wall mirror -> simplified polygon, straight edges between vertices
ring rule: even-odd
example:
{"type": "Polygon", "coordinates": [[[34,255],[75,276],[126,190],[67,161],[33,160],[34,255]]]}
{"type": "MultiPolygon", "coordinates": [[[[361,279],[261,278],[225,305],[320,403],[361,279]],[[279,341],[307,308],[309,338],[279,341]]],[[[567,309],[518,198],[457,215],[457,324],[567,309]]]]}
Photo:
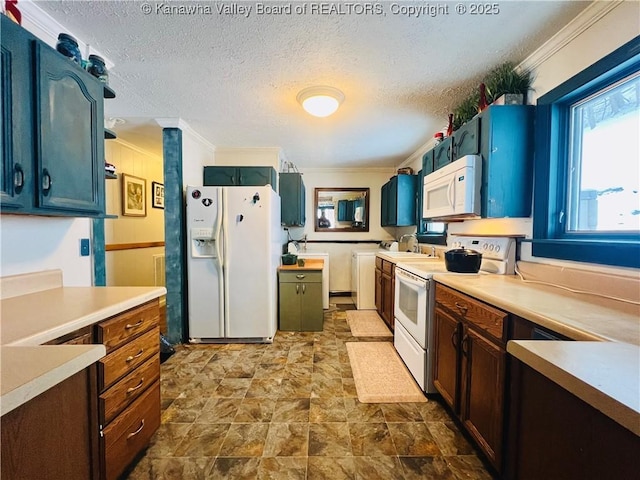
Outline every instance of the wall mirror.
{"type": "Polygon", "coordinates": [[[369,188],[336,188],[315,188],[314,206],[315,210],[315,232],[369,232],[369,188]]]}

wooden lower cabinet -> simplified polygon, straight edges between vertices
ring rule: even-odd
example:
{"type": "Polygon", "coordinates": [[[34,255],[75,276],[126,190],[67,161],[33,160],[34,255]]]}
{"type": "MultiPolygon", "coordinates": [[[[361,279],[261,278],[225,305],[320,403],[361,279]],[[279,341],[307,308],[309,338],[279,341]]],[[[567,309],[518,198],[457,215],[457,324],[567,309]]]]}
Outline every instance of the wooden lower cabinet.
{"type": "Polygon", "coordinates": [[[105,480],[113,480],[118,478],[132,461],[148,446],[151,436],[160,426],[160,391],[159,382],[160,372],[159,349],[159,301],[156,299],[99,323],[95,327],[97,341],[106,345],[107,355],[98,361],[98,390],[99,394],[98,413],[100,425],[101,443],[100,479],[105,480]]]}
{"type": "Polygon", "coordinates": [[[96,369],[94,364],[42,393],[31,400],[2,416],[1,425],[1,460],[0,479],[5,480],[32,479],[52,480],[89,479],[98,479],[98,429],[96,423],[96,369]]]}
{"type": "Polygon", "coordinates": [[[616,422],[538,372],[513,357],[510,361],[513,393],[510,409],[510,438],[504,478],[523,480],[554,479],[572,480],[637,479],[640,471],[640,437],[616,422]]]}
{"type": "Polygon", "coordinates": [[[484,453],[496,471],[500,472],[502,467],[504,418],[506,353],[507,315],[508,314],[437,283],[436,290],[435,333],[435,361],[434,384],[436,388],[484,453]]]}
{"type": "Polygon", "coordinates": [[[376,283],[375,288],[375,302],[377,312],[391,330],[394,331],[394,311],[395,289],[395,264],[376,256],[376,262],[375,279],[376,283]]]}

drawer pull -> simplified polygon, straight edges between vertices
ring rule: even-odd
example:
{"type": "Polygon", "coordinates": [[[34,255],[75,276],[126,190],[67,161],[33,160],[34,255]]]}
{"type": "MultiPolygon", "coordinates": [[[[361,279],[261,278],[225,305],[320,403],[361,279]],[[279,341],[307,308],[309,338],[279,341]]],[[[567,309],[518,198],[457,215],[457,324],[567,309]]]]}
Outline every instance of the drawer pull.
{"type": "Polygon", "coordinates": [[[136,355],[127,357],[126,360],[127,364],[128,363],[139,357],[143,354],[144,350],[144,349],[141,348],[139,352],[136,355]]]}
{"type": "Polygon", "coordinates": [[[139,389],[143,386],[144,380],[142,377],[138,385],[134,387],[131,387],[127,389],[126,394],[129,394],[139,389]]]}
{"type": "Polygon", "coordinates": [[[297,273],[296,278],[300,279],[304,279],[305,277],[305,275],[303,274],[298,274],[297,273]]]}
{"type": "Polygon", "coordinates": [[[133,324],[127,324],[125,327],[125,329],[129,329],[136,328],[140,326],[144,323],[144,320],[140,319],[137,323],[133,324]]]}
{"type": "Polygon", "coordinates": [[[468,308],[467,306],[463,304],[459,304],[458,302],[455,302],[455,305],[463,314],[467,312],[468,308]]]}
{"type": "Polygon", "coordinates": [[[127,440],[135,436],[140,433],[143,429],[145,424],[144,419],[142,419],[141,424],[139,428],[133,432],[129,433],[126,438],[127,440]]]}

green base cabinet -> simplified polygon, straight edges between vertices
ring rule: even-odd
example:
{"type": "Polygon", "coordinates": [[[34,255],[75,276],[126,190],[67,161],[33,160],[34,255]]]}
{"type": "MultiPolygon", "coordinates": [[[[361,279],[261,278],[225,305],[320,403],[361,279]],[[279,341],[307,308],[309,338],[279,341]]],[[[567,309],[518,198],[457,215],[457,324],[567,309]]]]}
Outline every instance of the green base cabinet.
{"type": "Polygon", "coordinates": [[[0,183],[0,197],[3,213],[99,217],[104,215],[105,204],[104,191],[104,84],[5,16],[1,16],[2,32],[1,60],[2,64],[2,165],[0,183]]]}
{"type": "Polygon", "coordinates": [[[298,173],[280,173],[279,178],[279,192],[281,199],[281,223],[285,226],[304,226],[305,222],[305,187],[302,178],[302,174],[298,173]]]}
{"type": "Polygon", "coordinates": [[[279,273],[279,329],[285,331],[322,331],[324,315],[322,301],[322,271],[299,270],[281,271],[279,273]]]}
{"type": "Polygon", "coordinates": [[[391,178],[381,189],[381,226],[410,226],[416,224],[417,188],[418,175],[398,175],[391,178]]]}
{"type": "Polygon", "coordinates": [[[203,186],[258,186],[271,185],[275,192],[276,189],[276,172],[273,167],[261,166],[205,166],[203,174],[203,186]]]}

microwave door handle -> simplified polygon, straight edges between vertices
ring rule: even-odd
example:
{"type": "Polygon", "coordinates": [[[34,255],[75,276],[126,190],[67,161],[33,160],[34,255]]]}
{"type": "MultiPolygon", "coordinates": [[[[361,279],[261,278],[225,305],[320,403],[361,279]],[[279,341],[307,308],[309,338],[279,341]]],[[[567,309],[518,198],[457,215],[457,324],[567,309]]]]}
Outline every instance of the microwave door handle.
{"type": "Polygon", "coordinates": [[[454,188],[455,176],[450,180],[447,192],[447,197],[449,202],[449,206],[453,208],[454,206],[454,188]]]}

